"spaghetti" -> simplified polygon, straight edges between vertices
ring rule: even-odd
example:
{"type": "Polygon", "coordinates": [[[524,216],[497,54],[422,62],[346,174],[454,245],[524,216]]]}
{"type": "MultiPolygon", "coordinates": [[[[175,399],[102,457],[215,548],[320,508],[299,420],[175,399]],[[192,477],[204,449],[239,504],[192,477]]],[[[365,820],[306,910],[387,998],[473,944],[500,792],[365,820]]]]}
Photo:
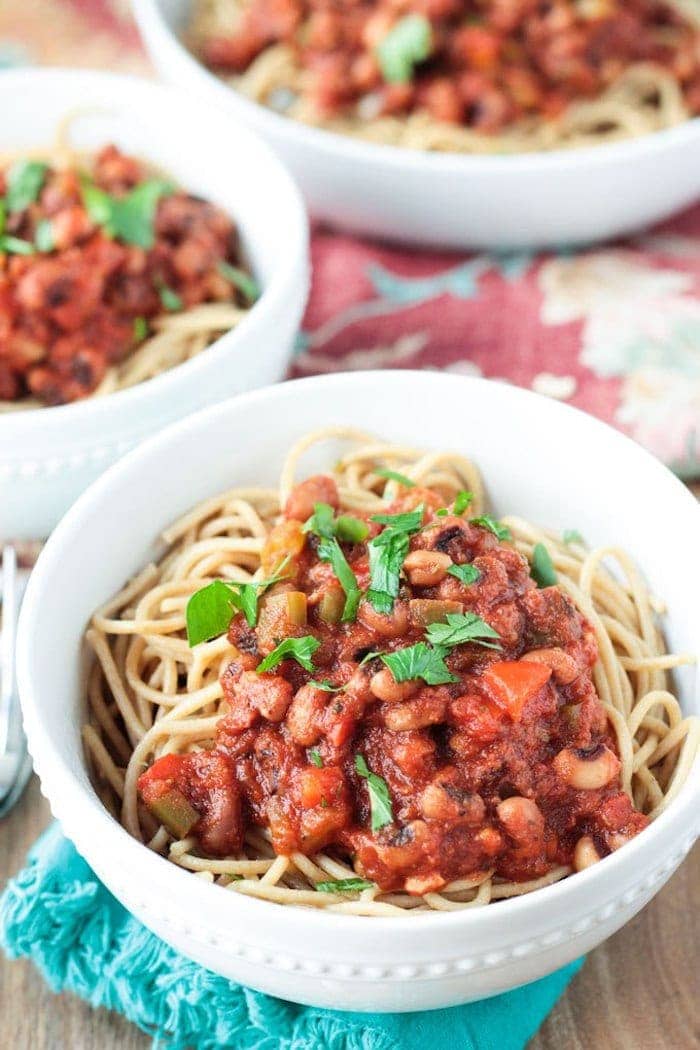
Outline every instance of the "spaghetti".
{"type": "Polygon", "coordinates": [[[62,124],[53,149],[3,159],[0,176],[0,412],[64,403],[88,396],[103,396],[141,383],[196,356],[246,315],[257,293],[253,279],[240,262],[236,230],[230,218],[213,205],[182,193],[156,173],[110,146],[92,158],[78,153],[69,145],[69,129],[75,114],[62,124]]]}
{"type": "MultiPolygon", "coordinates": [[[[149,565],[95,615],[86,636],[94,655],[87,686],[89,718],[82,733],[96,788],[108,809],[137,839],[199,877],[259,899],[367,916],[459,910],[534,891],[570,874],[573,865],[552,863],[536,877],[505,878],[489,870],[462,874],[438,889],[421,892],[381,888],[374,880],[359,879],[347,850],[274,852],[269,828],[249,823],[242,846],[222,856],[204,855],[193,835],[177,838],[157,822],[139,797],[138,784],[143,770],[167,756],[207,755],[231,708],[222,679],[241,652],[225,634],[189,648],[185,634],[186,606],[191,596],[211,580],[248,581],[261,578],[261,560],[270,557],[270,538],[283,506],[289,507],[303,455],[320,441],[349,442],[333,471],[341,512],[366,516],[416,503],[406,485],[413,481],[421,498],[430,490],[447,504],[469,489],[471,522],[485,520],[483,488],[476,466],[459,454],[426,452],[381,443],[369,435],[345,428],[331,428],[307,435],[292,448],[282,468],[279,489],[234,489],[201,503],[162,534],[167,550],[158,563],[149,565]]],[[[669,672],[691,658],[668,654],[657,620],[664,607],[649,594],[641,576],[624,551],[614,547],[588,551],[579,536],[563,538],[515,517],[503,519],[513,538],[496,556],[515,566],[520,556],[535,564],[543,547],[558,578],[559,589],[572,601],[596,638],[598,658],[593,669],[593,712],[602,703],[619,758],[618,796],[599,796],[617,812],[634,805],[635,832],[662,812],[681,790],[700,742],[700,719],[685,716],[669,687],[669,672]]],[[[576,848],[576,869],[598,857],[591,840],[576,848]]],[[[497,551],[497,543],[480,527],[488,551],[497,551]]],[[[620,846],[628,836],[615,833],[608,848],[620,846]]],[[[488,560],[475,559],[485,574],[488,560]]]]}
{"type": "Polygon", "coordinates": [[[235,89],[295,120],[378,143],[424,150],[473,153],[515,153],[590,146],[640,136],[677,125],[700,112],[700,13],[686,0],[627,4],[595,2],[587,4],[513,5],[513,14],[505,14],[505,5],[452,2],[410,5],[402,25],[396,5],[364,4],[340,13],[315,0],[285,0],[272,9],[267,0],[196,0],[188,37],[192,49],[235,89]],[[427,44],[403,30],[423,18],[427,44]],[[422,54],[427,61],[414,61],[411,73],[411,55],[422,54]],[[392,45],[382,63],[383,40],[392,45]]]}

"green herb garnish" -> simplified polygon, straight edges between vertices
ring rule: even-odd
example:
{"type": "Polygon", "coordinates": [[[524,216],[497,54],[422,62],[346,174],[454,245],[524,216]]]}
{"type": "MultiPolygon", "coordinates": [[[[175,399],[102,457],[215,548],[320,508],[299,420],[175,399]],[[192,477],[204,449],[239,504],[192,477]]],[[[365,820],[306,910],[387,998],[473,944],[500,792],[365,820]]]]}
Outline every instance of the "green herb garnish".
{"type": "Polygon", "coordinates": [[[367,524],[360,519],[350,515],[341,515],[335,520],[333,507],[326,503],[315,503],[314,508],[314,513],[302,526],[302,532],[312,532],[320,537],[328,539],[335,537],[344,542],[357,543],[364,541],[368,537],[369,529],[367,524]]]}
{"type": "Polygon", "coordinates": [[[375,610],[381,614],[388,614],[392,612],[395,599],[398,597],[402,566],[409,549],[409,535],[419,530],[421,526],[424,509],[422,504],[410,512],[394,515],[374,515],[371,520],[385,526],[384,530],[368,544],[370,576],[370,588],[367,593],[367,597],[375,610]]]}
{"type": "Polygon", "coordinates": [[[289,559],[285,559],[280,565],[275,575],[268,579],[249,583],[214,581],[193,594],[188,601],[186,608],[186,623],[188,643],[190,647],[219,636],[226,632],[235,613],[242,612],[249,626],[254,627],[257,622],[259,595],[275,583],[284,578],[282,571],[289,559]]]}
{"type": "Polygon", "coordinates": [[[473,501],[473,493],[466,490],[460,490],[456,495],[453,507],[453,514],[458,516],[463,514],[473,501]]]}
{"type": "Polygon", "coordinates": [[[173,186],[164,180],[156,179],[144,181],[123,196],[112,196],[85,178],[82,185],[83,202],[92,221],[103,227],[108,236],[145,249],[150,249],[155,244],[154,222],[157,205],[160,198],[173,192],[173,186]]]}
{"type": "Polygon", "coordinates": [[[575,543],[584,544],[585,542],[583,537],[579,531],[574,529],[570,529],[563,532],[562,537],[565,544],[570,544],[575,543]]]}
{"type": "Polygon", "coordinates": [[[374,468],[373,473],[379,477],[388,480],[393,480],[399,483],[406,488],[414,488],[416,483],[405,475],[399,472],[390,469],[382,468],[374,468]]]}
{"type": "Polygon", "coordinates": [[[333,538],[323,538],[318,546],[318,555],[320,560],[329,562],[346,596],[345,604],[341,618],[342,622],[350,622],[355,619],[362,593],[358,585],[356,576],[350,567],[337,539],[333,538]]]}
{"type": "Polygon", "coordinates": [[[317,883],[315,889],[320,892],[335,893],[344,893],[357,891],[372,888],[375,884],[358,876],[339,880],[330,880],[317,883]]]}
{"type": "Polygon", "coordinates": [[[35,229],[34,242],[36,249],[40,252],[48,253],[52,251],[55,246],[51,219],[41,218],[37,224],[35,229]]]}
{"type": "Polygon", "coordinates": [[[496,649],[501,648],[499,644],[490,640],[500,638],[499,634],[485,621],[477,615],[471,612],[465,613],[447,613],[445,622],[438,622],[427,625],[426,634],[429,641],[434,645],[442,647],[451,647],[468,643],[475,643],[487,648],[496,649]]]}
{"type": "Polygon", "coordinates": [[[391,798],[387,784],[383,778],[370,771],[363,756],[358,753],[355,757],[355,768],[359,776],[366,780],[369,794],[371,817],[371,831],[376,831],[394,821],[391,798]]]}
{"type": "Polygon", "coordinates": [[[556,585],[559,580],[550,555],[546,547],[541,543],[536,543],[533,549],[531,564],[531,576],[540,588],[544,588],[556,585]]]}
{"type": "Polygon", "coordinates": [[[267,672],[275,668],[278,664],[287,659],[294,659],[302,668],[313,673],[314,667],[311,661],[312,654],[320,647],[320,643],[312,634],[298,638],[287,638],[277,645],[263,660],[256,668],[257,673],[267,672]]]}
{"type": "Polygon", "coordinates": [[[180,296],[171,288],[164,284],[159,287],[159,297],[164,308],[169,312],[176,312],[183,310],[183,302],[180,296]]]}
{"type": "Polygon", "coordinates": [[[432,34],[430,21],[422,15],[410,14],[399,20],[376,48],[376,54],[383,78],[388,83],[407,83],[411,81],[415,66],[429,57],[432,47],[432,34]]]}
{"type": "Polygon", "coordinates": [[[241,269],[232,265],[223,260],[216,265],[222,276],[235,286],[252,305],[259,297],[260,293],[257,283],[253,277],[241,269]]]}
{"type": "Polygon", "coordinates": [[[147,338],[149,329],[148,328],[148,323],[145,317],[141,316],[137,316],[134,320],[133,325],[133,338],[136,343],[141,343],[147,338]]]}
{"type": "Polygon", "coordinates": [[[382,654],[381,659],[391,672],[396,682],[399,683],[420,678],[429,685],[437,685],[458,682],[459,678],[451,673],[445,663],[445,657],[448,651],[445,647],[432,648],[424,642],[419,642],[412,646],[390,653],[382,654]]]}
{"type": "Polygon", "coordinates": [[[318,749],[313,749],[308,752],[308,757],[312,764],[318,768],[323,768],[323,762],[322,758],[318,749]]]}
{"type": "Polygon", "coordinates": [[[465,585],[469,585],[477,581],[481,576],[480,570],[475,566],[471,564],[453,564],[447,570],[448,574],[452,575],[465,585]]]}
{"type": "Polygon", "coordinates": [[[3,234],[0,238],[0,252],[4,252],[9,254],[28,255],[26,256],[35,254],[35,248],[33,244],[25,240],[9,235],[3,234]]]}
{"type": "Polygon", "coordinates": [[[20,212],[36,201],[43,186],[48,168],[47,164],[36,161],[25,160],[17,162],[10,167],[7,176],[7,189],[6,198],[7,208],[10,213],[20,212]]]}
{"type": "Polygon", "coordinates": [[[486,514],[470,519],[471,523],[477,525],[487,528],[490,531],[501,541],[511,539],[511,534],[509,528],[496,520],[491,515],[486,514]]]}
{"type": "Polygon", "coordinates": [[[344,690],[345,686],[334,686],[330,681],[326,680],[320,681],[322,680],[311,679],[308,684],[322,691],[330,693],[339,692],[344,690]]]}

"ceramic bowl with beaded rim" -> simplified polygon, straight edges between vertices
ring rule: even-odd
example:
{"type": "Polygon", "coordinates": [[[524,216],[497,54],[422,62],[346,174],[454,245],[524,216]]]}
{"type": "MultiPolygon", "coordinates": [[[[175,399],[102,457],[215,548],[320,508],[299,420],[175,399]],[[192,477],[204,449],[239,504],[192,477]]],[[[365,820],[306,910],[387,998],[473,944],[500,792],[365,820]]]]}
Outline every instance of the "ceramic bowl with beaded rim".
{"type": "Polygon", "coordinates": [[[168,423],[210,403],[283,377],[308,290],[308,229],[303,204],[296,188],[280,162],[255,134],[212,107],[181,92],[136,78],[93,72],[50,69],[0,73],[0,152],[46,147],[55,140],[60,122],[69,114],[77,114],[70,140],[82,149],[96,149],[111,142],[166,171],[182,186],[218,204],[236,220],[245,252],[262,286],[262,295],[244,319],[194,358],[133,388],[63,406],[0,413],[0,539],[44,538],[75,498],[116,458],[144,437],[168,423]]]}
{"type": "MultiPolygon", "coordinates": [[[[577,410],[508,385],[436,373],[384,372],[346,374],[301,380],[245,394],[178,422],[132,451],[91,486],[62,521],[44,548],[30,581],[21,616],[18,650],[19,684],[29,745],[47,798],[66,833],[116,897],[146,925],[187,956],[227,977],[292,1001],[353,1010],[404,1011],[452,1005],[490,995],[543,976],[596,946],[633,916],[660,889],[690,849],[700,829],[700,759],[677,796],[652,825],[618,851],[584,871],[526,896],[458,912],[368,918],[279,905],[245,897],[199,880],[136,842],[105,810],[90,783],[80,741],[85,669],[81,657],[83,631],[93,611],[157,554],[159,531],[199,501],[234,485],[274,484],[289,445],[305,432],[331,423],[352,425],[397,442],[457,450],[471,456],[481,468],[494,512],[516,513],[558,529],[574,526],[593,544],[621,541],[641,566],[652,589],[667,600],[667,637],[672,650],[700,654],[699,552],[700,507],[682,484],[658,461],[626,437],[577,410]],[[649,512],[649,492],[673,530],[673,543],[659,543],[659,517],[649,512]]],[[[699,711],[698,667],[680,668],[676,683],[686,711],[699,711]]],[[[306,456],[303,473],[315,473],[335,459],[332,444],[306,456]]]]}
{"type": "Polygon", "coordinates": [[[369,142],[291,120],[233,90],[187,50],[181,39],[192,7],[191,0],[132,0],[133,10],[151,60],[163,78],[227,109],[231,117],[247,123],[273,146],[298,181],[313,216],[354,233],[435,247],[504,249],[582,244],[627,234],[656,222],[689,204],[700,195],[700,117],[667,130],[601,146],[516,154],[473,155],[424,151],[369,142]]]}

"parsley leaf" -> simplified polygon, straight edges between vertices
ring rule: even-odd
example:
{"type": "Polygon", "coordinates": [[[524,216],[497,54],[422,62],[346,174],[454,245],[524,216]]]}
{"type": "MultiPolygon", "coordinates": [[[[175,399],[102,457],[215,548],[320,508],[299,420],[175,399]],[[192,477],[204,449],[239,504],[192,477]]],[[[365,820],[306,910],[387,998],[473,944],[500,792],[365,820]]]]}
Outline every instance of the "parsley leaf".
{"type": "Polygon", "coordinates": [[[260,293],[258,285],[254,278],[243,270],[230,264],[226,260],[222,260],[217,264],[217,268],[223,277],[235,286],[252,305],[259,297],[260,293]]]}
{"type": "Polygon", "coordinates": [[[333,507],[326,503],[315,503],[314,508],[314,514],[302,525],[302,532],[312,532],[320,537],[329,539],[336,537],[343,542],[358,543],[365,540],[369,532],[367,524],[360,519],[350,515],[341,515],[335,520],[333,507]]]}
{"type": "Polygon", "coordinates": [[[460,490],[456,495],[453,507],[453,514],[458,516],[463,514],[470,505],[473,500],[473,493],[466,490],[460,490]]]}
{"type": "Polygon", "coordinates": [[[37,161],[23,160],[11,165],[7,175],[7,188],[6,197],[7,207],[10,213],[18,212],[23,210],[36,201],[43,186],[48,168],[47,164],[37,161]]]}
{"type": "Polygon", "coordinates": [[[334,534],[334,510],[328,503],[319,502],[314,504],[314,513],[302,526],[302,532],[312,532],[323,538],[333,538],[334,534]]]}
{"type": "Polygon", "coordinates": [[[27,241],[10,235],[3,234],[0,238],[0,252],[4,252],[9,254],[28,255],[36,254],[34,245],[27,241]]]}
{"type": "Polygon", "coordinates": [[[475,566],[471,564],[453,564],[447,570],[448,574],[452,575],[465,585],[471,584],[477,581],[481,576],[481,571],[475,566]]]}
{"type": "Polygon", "coordinates": [[[190,647],[219,636],[227,631],[235,611],[232,590],[222,581],[216,580],[194,593],[188,601],[186,608],[186,626],[188,643],[190,647]]]}
{"type": "Polygon", "coordinates": [[[320,892],[337,893],[344,893],[358,891],[371,888],[375,885],[373,882],[357,877],[345,878],[347,879],[322,881],[316,884],[315,889],[320,892]]]}
{"type": "Polygon", "coordinates": [[[345,622],[349,622],[355,619],[362,593],[358,585],[356,577],[349,564],[336,538],[323,538],[318,547],[318,555],[320,560],[328,562],[332,565],[333,570],[345,593],[346,600],[341,619],[345,622]]]}
{"type": "Polygon", "coordinates": [[[447,613],[445,622],[430,623],[426,629],[426,635],[431,643],[437,646],[453,647],[462,644],[474,642],[488,648],[498,649],[502,646],[487,639],[499,639],[500,635],[487,623],[479,616],[471,612],[464,613],[447,613]]]}
{"type": "Polygon", "coordinates": [[[531,575],[538,585],[538,587],[543,588],[556,585],[558,581],[558,577],[547,548],[542,543],[538,543],[533,547],[531,566],[531,575]]]}
{"type": "Polygon", "coordinates": [[[170,312],[176,312],[183,309],[183,302],[180,296],[171,288],[164,284],[159,287],[159,296],[164,309],[170,312]]]}
{"type": "Polygon", "coordinates": [[[379,477],[388,480],[393,480],[399,483],[406,488],[414,488],[416,483],[405,475],[397,471],[384,468],[374,468],[373,473],[379,477]]]}
{"type": "Polygon", "coordinates": [[[373,515],[371,520],[385,526],[384,530],[375,537],[368,546],[370,575],[370,587],[366,596],[378,613],[387,614],[393,610],[394,601],[399,594],[400,573],[409,548],[409,534],[420,530],[424,508],[421,504],[412,511],[395,515],[373,515]]]}
{"type": "Polygon", "coordinates": [[[34,241],[36,249],[41,252],[48,253],[52,251],[55,246],[51,219],[43,218],[37,223],[34,236],[34,241]]]}
{"type": "Polygon", "coordinates": [[[308,672],[313,672],[314,667],[311,661],[312,654],[320,647],[320,643],[312,634],[298,638],[286,638],[271,651],[256,668],[257,673],[262,673],[272,670],[285,659],[293,659],[308,672]]]}
{"type": "Polygon", "coordinates": [[[376,48],[377,58],[385,83],[409,83],[412,77],[414,66],[428,58],[432,48],[432,34],[430,22],[423,15],[411,14],[399,20],[376,48]]]}
{"type": "Polygon", "coordinates": [[[376,831],[394,821],[391,798],[388,787],[384,779],[370,771],[363,756],[358,753],[355,757],[355,768],[359,776],[366,780],[369,794],[371,818],[371,831],[376,831]]]}
{"type": "Polygon", "coordinates": [[[313,749],[308,752],[308,756],[313,765],[319,768],[323,768],[323,762],[322,758],[318,749],[313,749]]]}
{"type": "Polygon", "coordinates": [[[157,204],[160,198],[173,192],[173,188],[171,184],[161,179],[151,179],[143,182],[123,196],[112,196],[88,180],[84,180],[82,186],[83,203],[92,220],[103,227],[108,236],[149,250],[155,244],[154,221],[157,204]]]}
{"type": "Polygon", "coordinates": [[[148,323],[145,317],[141,316],[134,317],[133,328],[133,338],[136,343],[141,343],[147,338],[149,329],[148,328],[148,323]]]}
{"type": "Polygon", "coordinates": [[[326,680],[321,681],[315,679],[311,679],[308,684],[319,690],[330,693],[338,692],[344,690],[345,686],[335,686],[330,682],[326,680]]]}
{"type": "Polygon", "coordinates": [[[369,529],[366,523],[360,519],[350,515],[340,515],[335,521],[335,534],[340,541],[351,543],[360,543],[366,540],[369,533],[369,529]]]}
{"type": "Polygon", "coordinates": [[[584,544],[585,542],[583,537],[579,531],[574,529],[570,529],[563,532],[562,537],[565,544],[577,543],[584,544]]]}
{"type": "Polygon", "coordinates": [[[472,524],[479,525],[486,528],[494,534],[501,541],[511,539],[511,534],[508,527],[495,520],[491,515],[486,514],[470,519],[472,524]]]}
{"type": "Polygon", "coordinates": [[[390,653],[382,654],[381,658],[384,664],[388,667],[397,683],[408,681],[421,678],[429,685],[437,685],[458,682],[459,678],[451,673],[445,664],[446,648],[440,647],[432,648],[424,642],[419,642],[412,646],[390,653]]]}

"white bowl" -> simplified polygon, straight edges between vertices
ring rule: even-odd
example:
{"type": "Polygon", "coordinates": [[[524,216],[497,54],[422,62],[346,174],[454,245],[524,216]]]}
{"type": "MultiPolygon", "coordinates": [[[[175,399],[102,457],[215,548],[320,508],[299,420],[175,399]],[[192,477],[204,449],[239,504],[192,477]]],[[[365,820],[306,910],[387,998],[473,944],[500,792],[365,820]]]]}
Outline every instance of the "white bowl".
{"type": "MultiPolygon", "coordinates": [[[[642,565],[653,588],[668,600],[670,646],[700,653],[699,554],[700,507],[675,477],[632,441],[574,409],[507,385],[460,377],[406,371],[350,374],[302,380],[240,396],[175,424],[125,457],[90,488],[54,531],[32,575],[20,618],[18,653],[20,691],[30,747],[45,792],[63,828],[111,891],[144,923],[180,951],[220,974],[290,1000],[338,1008],[387,1011],[445,1006],[489,995],[544,975],[594,947],[634,915],[665,882],[693,844],[700,821],[700,762],[670,807],[637,838],[593,867],[534,894],[469,911],[389,918],[366,918],[281,906],[240,896],[200,881],[139,844],[109,816],[90,785],[81,748],[81,637],[91,613],[157,552],[157,533],[194,503],[235,484],[274,484],[289,443],[311,428],[331,423],[356,425],[402,443],[457,449],[474,457],[483,470],[496,512],[513,511],[556,527],[578,527],[590,542],[621,541],[642,565]]],[[[685,667],[678,677],[686,710],[698,709],[697,669],[685,667]]],[[[308,457],[304,467],[312,472],[334,462],[333,445],[308,457]]]]}
{"type": "Polygon", "coordinates": [[[132,389],[64,406],[0,414],[0,539],[45,537],[75,498],[102,470],[146,435],[204,405],[282,378],[308,290],[308,236],[305,212],[296,187],[272,152],[238,121],[183,93],[134,78],[83,71],[35,70],[0,73],[0,152],[51,145],[61,121],[68,113],[83,111],[70,136],[80,148],[94,149],[111,142],[163,168],[186,188],[217,203],[236,219],[245,249],[264,291],[246,319],[196,358],[132,389]]]}
{"type": "Polygon", "coordinates": [[[165,80],[187,88],[214,103],[224,104],[230,113],[256,129],[277,151],[299,182],[313,215],[350,231],[413,243],[459,248],[478,246],[494,248],[572,244],[614,237],[648,225],[691,203],[700,193],[700,118],[663,132],[603,147],[507,156],[474,156],[432,153],[373,144],[301,124],[277,114],[237,93],[198,62],[179,41],[191,5],[190,0],[132,0],[135,16],[152,61],[165,80]]]}

